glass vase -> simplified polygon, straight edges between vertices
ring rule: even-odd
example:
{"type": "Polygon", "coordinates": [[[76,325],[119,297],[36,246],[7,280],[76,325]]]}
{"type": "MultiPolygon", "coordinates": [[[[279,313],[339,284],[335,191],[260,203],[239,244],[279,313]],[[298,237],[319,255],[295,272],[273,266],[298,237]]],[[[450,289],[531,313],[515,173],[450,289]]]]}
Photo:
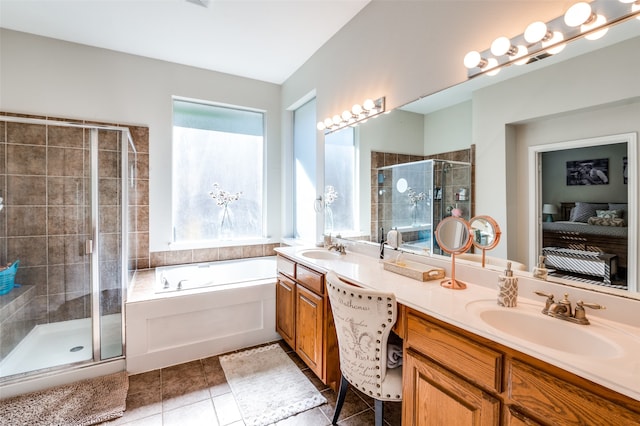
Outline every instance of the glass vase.
{"type": "Polygon", "coordinates": [[[333,230],[333,214],[332,210],[330,206],[326,206],[325,209],[325,220],[324,224],[325,234],[330,234],[333,230]]]}
{"type": "Polygon", "coordinates": [[[232,221],[232,213],[228,205],[225,205],[223,209],[219,214],[220,224],[220,230],[219,235],[220,239],[224,239],[226,240],[232,238],[232,230],[233,226],[232,221]]]}
{"type": "Polygon", "coordinates": [[[418,208],[417,204],[412,204],[411,207],[411,220],[412,226],[414,226],[418,225],[418,208]]]}

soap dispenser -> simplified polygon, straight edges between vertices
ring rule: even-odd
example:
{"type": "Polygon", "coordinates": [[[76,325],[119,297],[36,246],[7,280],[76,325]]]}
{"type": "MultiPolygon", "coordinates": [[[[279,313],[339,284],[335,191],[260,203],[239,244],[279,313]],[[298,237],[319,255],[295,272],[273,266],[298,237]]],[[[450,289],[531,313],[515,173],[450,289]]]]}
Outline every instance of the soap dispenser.
{"type": "Polygon", "coordinates": [[[518,278],[513,276],[513,272],[511,268],[511,262],[507,262],[507,267],[503,275],[498,276],[498,296],[497,301],[498,305],[506,307],[513,307],[517,306],[518,286],[518,278]]]}
{"type": "Polygon", "coordinates": [[[545,266],[545,256],[539,256],[539,258],[537,266],[533,269],[532,273],[534,278],[542,279],[543,280],[547,280],[548,272],[548,271],[545,266]]]}

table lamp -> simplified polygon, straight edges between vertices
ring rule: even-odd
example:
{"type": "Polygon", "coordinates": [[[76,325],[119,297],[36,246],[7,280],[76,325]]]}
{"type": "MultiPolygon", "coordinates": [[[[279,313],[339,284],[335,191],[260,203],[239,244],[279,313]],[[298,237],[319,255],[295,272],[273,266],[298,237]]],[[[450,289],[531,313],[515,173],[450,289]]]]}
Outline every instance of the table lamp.
{"type": "Polygon", "coordinates": [[[543,206],[542,213],[546,215],[545,221],[548,222],[553,222],[553,215],[557,213],[558,213],[557,207],[555,205],[551,204],[544,204],[543,206]]]}

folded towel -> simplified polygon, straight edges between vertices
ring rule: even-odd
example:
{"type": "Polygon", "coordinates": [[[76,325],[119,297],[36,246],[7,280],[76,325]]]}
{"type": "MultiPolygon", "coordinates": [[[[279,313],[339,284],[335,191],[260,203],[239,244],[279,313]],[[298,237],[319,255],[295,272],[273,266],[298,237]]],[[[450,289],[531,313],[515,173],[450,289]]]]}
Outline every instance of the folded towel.
{"type": "Polygon", "coordinates": [[[387,344],[387,368],[394,368],[398,367],[402,365],[402,361],[403,353],[402,346],[394,344],[387,344]]]}

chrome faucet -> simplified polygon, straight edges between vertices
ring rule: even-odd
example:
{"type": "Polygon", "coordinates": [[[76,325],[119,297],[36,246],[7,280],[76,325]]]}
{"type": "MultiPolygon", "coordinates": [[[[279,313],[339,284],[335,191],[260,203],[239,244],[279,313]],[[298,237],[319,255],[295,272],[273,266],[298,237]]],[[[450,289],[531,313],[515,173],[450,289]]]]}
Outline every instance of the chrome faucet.
{"type": "Polygon", "coordinates": [[[573,308],[568,298],[568,294],[566,293],[561,301],[557,302],[554,301],[554,295],[545,293],[540,291],[535,291],[535,294],[547,298],[545,302],[545,306],[542,311],[543,314],[556,318],[569,321],[577,324],[586,325],[590,323],[586,317],[586,313],[584,307],[588,307],[592,309],[606,309],[606,307],[602,305],[580,301],[576,302],[575,308],[573,308]]]}
{"type": "Polygon", "coordinates": [[[331,245],[328,248],[329,251],[334,250],[335,250],[341,254],[344,255],[346,254],[346,249],[344,245],[339,243],[335,243],[331,245]]]}

